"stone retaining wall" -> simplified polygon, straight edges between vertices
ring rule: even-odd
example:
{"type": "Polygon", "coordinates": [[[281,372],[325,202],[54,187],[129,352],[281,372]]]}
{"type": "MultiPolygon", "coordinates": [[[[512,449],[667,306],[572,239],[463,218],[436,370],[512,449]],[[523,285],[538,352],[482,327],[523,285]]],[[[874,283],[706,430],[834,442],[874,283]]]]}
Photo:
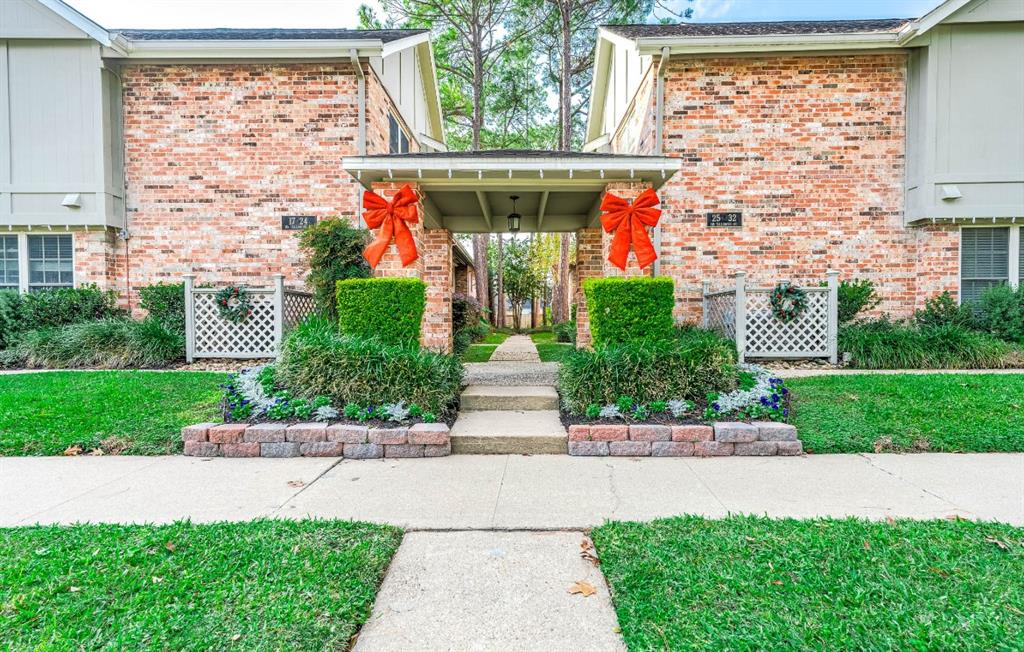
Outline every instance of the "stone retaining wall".
{"type": "Polygon", "coordinates": [[[184,454],[188,456],[211,457],[342,457],[356,459],[437,457],[450,455],[451,447],[448,425],[441,423],[419,423],[407,427],[377,428],[339,423],[333,424],[318,422],[292,424],[270,422],[258,424],[230,423],[226,424],[202,423],[183,428],[184,454]]]}
{"type": "Polygon", "coordinates": [[[793,425],[774,422],[718,422],[712,425],[647,425],[643,424],[581,425],[569,425],[568,454],[579,456],[695,456],[704,457],[737,455],[748,456],[799,455],[803,453],[803,446],[793,425]]]}

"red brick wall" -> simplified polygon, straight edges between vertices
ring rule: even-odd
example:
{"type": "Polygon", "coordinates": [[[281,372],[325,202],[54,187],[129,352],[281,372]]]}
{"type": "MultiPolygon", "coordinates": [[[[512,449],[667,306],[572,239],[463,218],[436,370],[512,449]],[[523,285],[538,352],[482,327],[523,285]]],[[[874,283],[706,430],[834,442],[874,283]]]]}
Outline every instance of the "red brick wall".
{"type": "MultiPolygon", "coordinates": [[[[306,268],[297,246],[296,232],[281,230],[282,215],[344,216],[355,221],[362,189],[341,167],[342,156],[357,154],[358,130],[357,76],[349,63],[248,63],[244,64],[134,65],[123,68],[124,108],[128,216],[132,233],[130,263],[133,286],[161,281],[179,281],[186,272],[196,272],[199,282],[269,284],[271,273],[284,273],[287,285],[303,285],[306,268]]],[[[367,152],[382,153],[387,149],[387,94],[367,65],[367,152]]]]}
{"type": "Polygon", "coordinates": [[[956,285],[956,231],[908,229],[903,226],[905,55],[900,54],[671,59],[666,72],[664,146],[667,154],[682,157],[682,170],[660,190],[664,207],[661,273],[676,278],[681,317],[699,318],[699,292],[703,279],[724,286],[736,271],[745,270],[752,284],[772,285],[781,280],[817,284],[829,269],[839,270],[841,278],[860,277],[874,279],[885,299],[880,309],[904,316],[923,300],[921,292],[956,285]],[[743,228],[706,228],[705,212],[742,211],[743,228]],[[917,264],[918,254],[936,267],[917,264]]]}

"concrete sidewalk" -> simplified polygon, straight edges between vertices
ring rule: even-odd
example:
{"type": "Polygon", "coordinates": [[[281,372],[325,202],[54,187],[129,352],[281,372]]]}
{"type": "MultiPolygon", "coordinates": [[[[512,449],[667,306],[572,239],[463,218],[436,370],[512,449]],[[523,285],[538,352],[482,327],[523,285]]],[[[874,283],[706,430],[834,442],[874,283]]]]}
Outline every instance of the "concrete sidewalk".
{"type": "Polygon", "coordinates": [[[952,515],[1024,525],[1024,454],[921,454],[917,455],[814,455],[797,458],[592,458],[561,456],[456,456],[432,459],[343,460],[319,458],[267,459],[207,459],[176,456],[150,457],[0,458],[0,526],[78,522],[165,522],[187,518],[197,521],[246,520],[258,517],[310,517],[359,519],[427,530],[500,529],[585,529],[609,519],[643,520],[686,513],[718,517],[735,512],[797,517],[832,516],[939,518],[952,515]]]}

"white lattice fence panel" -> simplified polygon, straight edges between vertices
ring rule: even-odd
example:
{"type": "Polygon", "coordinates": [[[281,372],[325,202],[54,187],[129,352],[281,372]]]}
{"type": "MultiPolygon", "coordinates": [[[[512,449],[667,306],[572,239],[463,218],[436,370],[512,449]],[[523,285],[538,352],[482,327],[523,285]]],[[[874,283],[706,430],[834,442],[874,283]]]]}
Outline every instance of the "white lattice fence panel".
{"type": "Polygon", "coordinates": [[[316,307],[313,294],[309,293],[292,290],[285,290],[283,306],[283,325],[285,331],[289,330],[298,324],[309,315],[315,312],[316,307]]]}
{"type": "Polygon", "coordinates": [[[728,291],[707,295],[706,300],[707,322],[710,329],[714,330],[724,337],[735,340],[735,292],[728,291]]]}
{"type": "Polygon", "coordinates": [[[770,302],[770,291],[747,289],[745,354],[749,357],[792,357],[829,356],[829,313],[828,289],[807,288],[807,309],[796,319],[790,322],[783,322],[774,315],[770,302]]]}
{"type": "Polygon", "coordinates": [[[249,290],[248,294],[252,307],[252,314],[242,323],[236,324],[221,318],[216,303],[215,290],[206,291],[197,289],[193,292],[194,310],[194,330],[195,334],[194,355],[200,357],[276,357],[275,334],[275,296],[272,290],[249,290]]]}

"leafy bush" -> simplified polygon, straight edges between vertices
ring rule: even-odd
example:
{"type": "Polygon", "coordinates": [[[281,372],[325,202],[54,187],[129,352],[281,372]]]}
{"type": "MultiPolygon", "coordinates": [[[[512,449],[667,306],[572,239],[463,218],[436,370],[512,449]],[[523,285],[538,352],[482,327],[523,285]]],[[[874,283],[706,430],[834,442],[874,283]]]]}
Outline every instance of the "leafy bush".
{"type": "MultiPolygon", "coordinates": [[[[877,293],[873,282],[867,279],[840,280],[837,293],[838,305],[838,319],[840,324],[852,321],[859,313],[873,309],[881,302],[881,298],[877,293]]],[[[827,285],[823,281],[822,285],[827,285]]]]}
{"type": "Polygon", "coordinates": [[[27,294],[22,297],[21,308],[22,330],[28,331],[90,321],[124,316],[124,311],[116,307],[116,294],[112,291],[102,291],[94,283],[76,288],[61,288],[47,289],[27,294]]]}
{"type": "Polygon", "coordinates": [[[467,350],[472,343],[483,340],[491,330],[483,320],[483,310],[479,302],[473,297],[461,293],[454,295],[452,307],[453,323],[453,348],[455,353],[459,354],[467,350]]]}
{"type": "Polygon", "coordinates": [[[946,291],[939,295],[926,300],[924,308],[916,311],[914,317],[914,322],[921,328],[945,326],[949,325],[969,329],[976,328],[976,316],[969,305],[961,305],[946,291]]]}
{"type": "Polygon", "coordinates": [[[32,368],[154,368],[163,367],[183,356],[185,343],[181,334],[168,329],[154,319],[139,321],[117,318],[110,318],[26,332],[9,351],[5,361],[7,365],[21,365],[32,368]]]}
{"type": "Polygon", "coordinates": [[[336,294],[338,321],[341,333],[360,338],[377,338],[388,344],[418,343],[425,304],[425,285],[422,280],[411,278],[370,278],[338,281],[336,294]]]}
{"type": "Polygon", "coordinates": [[[978,321],[981,328],[1001,339],[1012,342],[1016,342],[1024,345],[1024,286],[1020,286],[1015,290],[1006,285],[1000,285],[984,291],[976,306],[978,313],[978,321]]]}
{"type": "Polygon", "coordinates": [[[949,323],[932,326],[918,326],[908,323],[893,321],[885,317],[876,320],[845,325],[839,332],[839,349],[850,354],[852,366],[865,369],[993,368],[1013,366],[1021,354],[1012,346],[987,334],[971,330],[960,325],[949,323]]]}
{"type": "Polygon", "coordinates": [[[709,393],[733,390],[736,382],[734,344],[710,332],[691,328],[674,332],[675,337],[661,340],[641,340],[612,344],[592,350],[579,349],[571,351],[563,357],[559,375],[559,387],[565,409],[573,414],[584,414],[590,405],[607,405],[624,396],[639,404],[676,399],[702,399],[709,393]]]}
{"type": "Polygon", "coordinates": [[[22,299],[20,293],[15,290],[0,290],[0,350],[4,349],[12,344],[17,334],[23,330],[21,315],[22,309],[22,299]]]}
{"type": "Polygon", "coordinates": [[[323,220],[301,232],[299,236],[299,246],[307,254],[310,271],[307,277],[307,283],[313,290],[318,310],[332,320],[337,318],[335,299],[336,285],[338,281],[355,278],[365,278],[370,276],[371,270],[362,253],[370,238],[368,230],[352,227],[346,219],[332,218],[323,220]]]}
{"type": "Polygon", "coordinates": [[[577,323],[573,320],[554,325],[552,329],[557,342],[570,343],[576,343],[577,323]]]}
{"type": "Polygon", "coordinates": [[[363,338],[343,335],[325,318],[311,317],[292,331],[284,344],[281,358],[276,368],[279,381],[297,396],[310,399],[320,396],[328,396],[332,405],[343,406],[349,403],[366,406],[404,401],[422,406],[436,413],[446,413],[452,408],[461,386],[463,369],[457,357],[421,349],[415,344],[390,345],[374,338],[363,338]]]}
{"type": "Polygon", "coordinates": [[[138,288],[140,307],[147,311],[149,317],[154,319],[169,330],[183,334],[185,330],[185,308],[184,283],[170,284],[159,283],[153,285],[145,286],[138,288]]]}
{"type": "Polygon", "coordinates": [[[643,340],[656,340],[668,338],[672,335],[674,298],[673,281],[669,278],[613,278],[587,279],[584,283],[592,338],[595,346],[643,340]]]}

